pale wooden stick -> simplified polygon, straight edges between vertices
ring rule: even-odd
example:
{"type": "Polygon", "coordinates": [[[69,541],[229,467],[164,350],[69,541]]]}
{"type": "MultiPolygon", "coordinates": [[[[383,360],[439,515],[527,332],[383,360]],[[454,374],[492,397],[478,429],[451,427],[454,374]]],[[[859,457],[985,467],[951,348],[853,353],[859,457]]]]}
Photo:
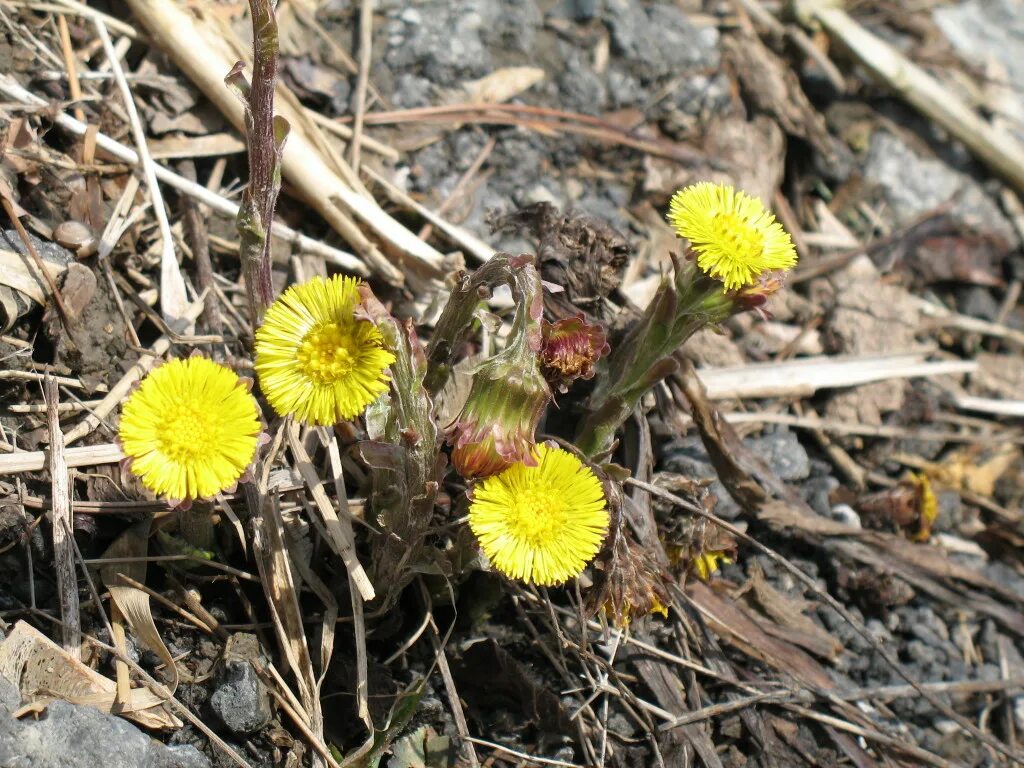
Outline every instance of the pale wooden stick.
{"type": "MultiPolygon", "coordinates": [[[[329,264],[362,277],[369,276],[369,271],[362,261],[352,254],[326,245],[302,234],[275,220],[272,226],[272,235],[289,243],[302,252],[323,257],[329,264]]],[[[157,178],[162,182],[195,199],[223,216],[234,219],[237,215],[239,206],[209,189],[186,179],[163,166],[157,164],[154,169],[157,178]]],[[[0,73],[0,93],[23,105],[49,109],[50,104],[25,89],[6,74],[0,73]]],[[[137,153],[100,132],[96,137],[97,146],[118,160],[137,166],[140,161],[137,153]]],[[[84,135],[89,126],[64,113],[59,113],[52,119],[64,130],[76,136],[84,135]]]]}
{"type": "Polygon", "coordinates": [[[58,416],[59,391],[56,382],[48,377],[44,382],[49,438],[49,470],[51,478],[51,504],[53,548],[61,615],[62,646],[66,652],[76,660],[81,660],[81,631],[77,582],[73,557],[74,550],[69,532],[73,530],[69,473],[64,454],[64,439],[58,416]]]}
{"type": "MultiPolygon", "coordinates": [[[[125,457],[119,445],[113,444],[104,444],[64,450],[65,467],[77,467],[110,464],[116,463],[125,457]]],[[[24,472],[40,471],[46,468],[49,451],[33,451],[0,455],[0,476],[24,472]]]]}
{"type": "Polygon", "coordinates": [[[820,25],[829,35],[842,43],[874,76],[894,90],[913,106],[961,141],[995,173],[1003,178],[1019,192],[1024,192],[1024,146],[1009,133],[983,119],[956,95],[886,42],[865,29],[848,15],[836,0],[796,0],[795,5],[798,17],[805,26],[820,25]]]}
{"type": "Polygon", "coordinates": [[[286,427],[286,436],[298,470],[311,494],[329,535],[328,542],[344,563],[353,582],[364,601],[372,601],[375,596],[374,588],[358,559],[355,549],[354,533],[350,525],[343,524],[325,491],[323,485],[299,436],[298,425],[293,422],[286,427]]]}
{"type": "Polygon", "coordinates": [[[950,361],[926,362],[924,352],[917,353],[872,357],[831,357],[823,356],[797,359],[781,363],[758,363],[732,367],[700,369],[697,373],[706,388],[708,398],[717,399],[813,395],[818,389],[848,387],[882,380],[968,373],[978,370],[977,361],[950,361]]]}

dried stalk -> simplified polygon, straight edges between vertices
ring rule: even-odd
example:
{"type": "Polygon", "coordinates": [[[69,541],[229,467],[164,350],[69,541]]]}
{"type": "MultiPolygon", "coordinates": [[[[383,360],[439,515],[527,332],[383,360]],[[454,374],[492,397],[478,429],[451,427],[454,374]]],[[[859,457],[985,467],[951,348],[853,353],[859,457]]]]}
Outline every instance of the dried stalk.
{"type": "Polygon", "coordinates": [[[61,626],[62,644],[65,651],[78,661],[81,657],[81,636],[78,591],[73,558],[72,517],[69,474],[64,455],[64,437],[60,426],[57,406],[59,399],[58,387],[52,378],[47,378],[44,383],[50,444],[49,448],[52,504],[52,530],[54,557],[62,622],[61,626]]]}
{"type": "Polygon", "coordinates": [[[800,22],[809,27],[820,25],[829,35],[842,43],[876,78],[890,87],[914,107],[948,131],[952,136],[961,141],[996,174],[1003,178],[1019,192],[1024,192],[1024,146],[1009,133],[989,123],[947,88],[889,44],[865,29],[848,15],[835,0],[795,0],[795,9],[800,22]]]}

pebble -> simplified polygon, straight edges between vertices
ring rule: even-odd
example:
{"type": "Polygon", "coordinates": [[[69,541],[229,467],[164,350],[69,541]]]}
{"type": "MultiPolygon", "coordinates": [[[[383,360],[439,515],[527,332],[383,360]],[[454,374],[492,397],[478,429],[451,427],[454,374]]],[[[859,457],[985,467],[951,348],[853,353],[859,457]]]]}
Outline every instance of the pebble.
{"type": "Polygon", "coordinates": [[[920,156],[904,140],[884,131],[876,131],[872,137],[864,168],[864,177],[879,186],[897,224],[908,224],[919,216],[946,203],[951,203],[951,215],[986,232],[996,234],[1013,246],[1019,241],[1014,228],[979,184],[968,176],[950,167],[938,158],[920,156]]]}
{"type": "Polygon", "coordinates": [[[209,700],[209,706],[227,729],[240,736],[255,732],[269,723],[273,715],[268,691],[256,673],[250,660],[259,654],[258,640],[253,634],[237,633],[229,638],[222,663],[215,676],[216,686],[209,700]]]}
{"type": "Polygon", "coordinates": [[[767,462],[775,474],[784,481],[792,481],[803,480],[809,477],[811,469],[808,455],[794,433],[787,430],[781,430],[774,433],[755,438],[749,438],[743,442],[757,456],[767,462]]]}
{"type": "Polygon", "coordinates": [[[168,747],[152,739],[130,722],[87,706],[72,704],[62,700],[51,701],[38,719],[15,720],[10,713],[22,703],[17,690],[7,679],[0,678],[0,765],[21,768],[160,768],[210,768],[210,761],[192,746],[168,747]]]}
{"type": "Polygon", "coordinates": [[[829,517],[834,520],[855,529],[862,529],[862,523],[859,515],[852,507],[846,504],[837,504],[831,508],[829,517]]]}

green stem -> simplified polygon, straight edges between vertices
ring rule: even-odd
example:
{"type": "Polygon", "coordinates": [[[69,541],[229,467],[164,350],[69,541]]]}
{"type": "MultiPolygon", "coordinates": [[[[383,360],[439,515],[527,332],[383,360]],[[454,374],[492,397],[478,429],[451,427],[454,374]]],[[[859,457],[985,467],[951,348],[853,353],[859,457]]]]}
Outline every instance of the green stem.
{"type": "Polygon", "coordinates": [[[251,86],[246,86],[237,67],[226,79],[242,93],[246,106],[246,130],[248,147],[249,181],[244,193],[236,224],[240,237],[240,255],[244,271],[253,327],[257,327],[274,298],[271,276],[271,243],[269,232],[281,183],[281,154],[288,124],[274,117],[274,97],[278,67],[278,31],[272,0],[250,0],[254,42],[253,55],[253,78],[251,86]]]}
{"type": "Polygon", "coordinates": [[[721,323],[738,309],[734,299],[722,291],[721,284],[703,275],[691,259],[676,262],[674,279],[665,279],[641,319],[615,348],[602,369],[589,403],[590,414],[579,428],[574,442],[587,457],[593,459],[612,450],[616,432],[637,406],[646,392],[676,369],[672,356],[694,333],[705,327],[721,323]]]}

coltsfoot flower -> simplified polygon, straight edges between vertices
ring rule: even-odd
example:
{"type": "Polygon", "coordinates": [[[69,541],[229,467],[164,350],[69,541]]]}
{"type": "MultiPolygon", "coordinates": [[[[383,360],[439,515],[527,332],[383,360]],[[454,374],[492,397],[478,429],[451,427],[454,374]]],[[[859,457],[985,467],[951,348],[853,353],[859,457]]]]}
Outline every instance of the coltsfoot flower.
{"type": "Polygon", "coordinates": [[[123,406],[119,429],[119,437],[131,471],[139,477],[146,488],[171,500],[184,501],[210,497],[233,486],[241,477],[254,458],[261,428],[257,403],[246,386],[233,371],[206,358],[196,357],[171,360],[152,371],[123,406]]]}
{"type": "Polygon", "coordinates": [[[329,425],[354,418],[388,388],[389,377],[385,371],[395,360],[394,355],[383,347],[381,333],[372,322],[355,317],[360,300],[359,281],[354,278],[335,276],[329,279],[317,277],[288,289],[267,310],[263,324],[256,332],[255,367],[262,390],[278,415],[291,415],[306,424],[329,425]]]}
{"type": "Polygon", "coordinates": [[[560,584],[580,574],[599,551],[608,531],[609,515],[602,485],[594,473],[572,454],[564,450],[540,443],[534,453],[535,467],[517,463],[499,474],[485,479],[473,488],[469,517],[470,527],[493,566],[507,576],[544,586],[560,584]]]}
{"type": "Polygon", "coordinates": [[[697,254],[697,264],[705,274],[722,282],[727,291],[755,284],[762,273],[789,269],[796,264],[796,253],[790,236],[758,199],[728,185],[700,182],[675,193],[670,202],[669,221],[679,236],[690,241],[692,250],[697,254]]]}

